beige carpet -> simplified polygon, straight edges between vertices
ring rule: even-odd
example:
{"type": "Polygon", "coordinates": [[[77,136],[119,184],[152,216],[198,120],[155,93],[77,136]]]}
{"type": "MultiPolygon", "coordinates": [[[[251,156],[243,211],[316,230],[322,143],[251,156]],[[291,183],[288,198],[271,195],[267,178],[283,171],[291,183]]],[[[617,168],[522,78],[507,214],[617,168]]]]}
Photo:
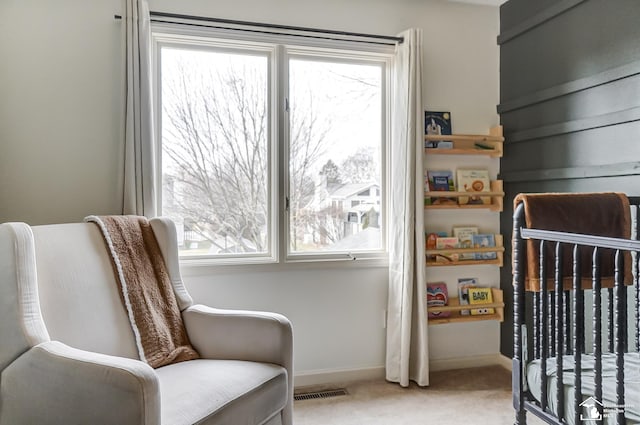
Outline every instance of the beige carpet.
{"type": "MultiPolygon", "coordinates": [[[[435,425],[458,424],[491,425],[513,425],[514,417],[511,399],[511,373],[498,365],[481,368],[436,372],[431,374],[431,386],[422,389],[413,383],[408,389],[382,380],[355,383],[344,386],[349,395],[323,399],[296,401],[294,405],[294,425],[404,425],[431,424],[435,425]]],[[[538,425],[544,423],[528,414],[528,425],[538,425]]],[[[301,388],[297,393],[336,387],[301,388]]]]}

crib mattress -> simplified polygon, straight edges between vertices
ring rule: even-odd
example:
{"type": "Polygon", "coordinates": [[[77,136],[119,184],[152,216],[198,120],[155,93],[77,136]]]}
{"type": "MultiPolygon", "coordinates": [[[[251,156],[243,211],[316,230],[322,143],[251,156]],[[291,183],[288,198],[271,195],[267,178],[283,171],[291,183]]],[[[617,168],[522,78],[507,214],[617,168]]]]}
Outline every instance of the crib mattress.
{"type": "MultiPolygon", "coordinates": [[[[604,354],[602,363],[603,387],[603,400],[599,400],[605,407],[603,421],[596,422],[585,420],[578,424],[574,424],[574,376],[574,356],[563,356],[563,377],[565,400],[564,410],[567,423],[571,425],[594,424],[614,424],[614,418],[608,418],[606,414],[613,409],[609,408],[616,406],[615,375],[615,354],[604,354]]],[[[625,416],[627,424],[640,424],[640,353],[627,353],[624,358],[625,394],[625,416]]],[[[594,359],[592,355],[582,355],[582,394],[585,401],[595,393],[594,376],[594,359]]],[[[536,360],[529,363],[527,367],[527,382],[529,390],[539,403],[541,396],[541,360],[536,360]]],[[[556,358],[547,359],[547,385],[548,405],[553,413],[557,414],[556,395],[556,358]]],[[[586,407],[582,413],[584,418],[589,418],[586,407]]]]}

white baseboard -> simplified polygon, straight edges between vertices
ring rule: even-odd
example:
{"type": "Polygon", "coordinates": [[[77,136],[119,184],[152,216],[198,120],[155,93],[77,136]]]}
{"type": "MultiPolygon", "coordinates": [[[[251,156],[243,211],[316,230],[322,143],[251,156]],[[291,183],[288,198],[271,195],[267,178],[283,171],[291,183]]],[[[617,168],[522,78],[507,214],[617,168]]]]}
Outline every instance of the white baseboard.
{"type": "Polygon", "coordinates": [[[294,379],[294,388],[320,385],[341,384],[350,382],[385,378],[385,370],[384,366],[376,367],[352,369],[330,369],[305,371],[295,374],[294,379]]]}
{"type": "MultiPolygon", "coordinates": [[[[325,385],[342,385],[350,382],[381,379],[385,379],[385,369],[383,365],[378,367],[352,369],[331,369],[304,371],[297,373],[294,377],[294,388],[325,385]]],[[[495,365],[499,365],[510,371],[512,370],[512,359],[505,356],[500,353],[491,354],[458,358],[438,359],[431,359],[429,368],[432,372],[448,370],[469,368],[495,365]]]]}
{"type": "Polygon", "coordinates": [[[501,365],[511,371],[511,360],[499,353],[491,354],[456,358],[440,359],[431,359],[429,367],[430,371],[438,371],[469,368],[496,365],[501,365]]]}
{"type": "Polygon", "coordinates": [[[512,371],[513,360],[510,358],[502,354],[498,354],[498,356],[499,364],[510,371],[512,371]]]}

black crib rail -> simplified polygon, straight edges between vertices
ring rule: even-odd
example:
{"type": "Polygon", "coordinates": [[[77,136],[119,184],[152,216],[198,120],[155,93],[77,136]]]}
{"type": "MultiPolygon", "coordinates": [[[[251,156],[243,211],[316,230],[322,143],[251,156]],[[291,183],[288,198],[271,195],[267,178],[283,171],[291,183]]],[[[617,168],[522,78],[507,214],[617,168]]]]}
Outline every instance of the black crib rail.
{"type": "MultiPolygon", "coordinates": [[[[615,382],[616,386],[615,402],[617,406],[625,406],[624,377],[624,354],[629,351],[627,303],[627,288],[624,281],[624,252],[630,252],[635,302],[633,351],[640,351],[640,288],[638,284],[640,241],[524,228],[524,216],[523,205],[519,205],[514,214],[513,246],[514,312],[513,401],[516,412],[515,425],[526,425],[526,412],[530,412],[550,424],[566,424],[571,413],[574,424],[584,424],[582,404],[586,397],[582,393],[583,354],[591,354],[594,360],[593,399],[603,402],[602,357],[608,353],[615,356],[616,372],[615,382]],[[526,239],[540,240],[540,292],[524,293],[524,253],[526,239]],[[585,323],[585,300],[582,279],[581,252],[591,253],[591,286],[588,290],[593,294],[593,323],[585,323]],[[526,370],[528,359],[540,360],[541,385],[539,402],[533,397],[526,384],[526,370]],[[570,366],[574,373],[574,395],[572,412],[565,412],[563,366],[570,366]],[[603,255],[614,255],[614,287],[602,289],[601,262],[603,255]],[[549,359],[555,359],[555,413],[549,408],[547,368],[549,359]],[[563,255],[567,254],[565,247],[572,247],[572,290],[567,290],[563,284],[563,255]],[[545,277],[550,275],[547,269],[547,246],[555,247],[553,267],[554,289],[548,290],[545,277]],[[586,346],[586,327],[592,327],[593,344],[590,348],[586,346]],[[607,293],[608,300],[603,307],[603,290],[607,293]],[[604,330],[602,320],[603,312],[607,318],[604,330]],[[608,343],[603,348],[603,330],[608,343]],[[533,332],[526,332],[531,325],[533,332]]],[[[624,409],[612,409],[608,424],[625,425],[624,409]]],[[[604,414],[602,404],[595,403],[600,415],[604,414]]],[[[635,219],[632,237],[637,236],[635,219]]],[[[631,202],[637,206],[639,199],[633,198],[631,202]]]]}

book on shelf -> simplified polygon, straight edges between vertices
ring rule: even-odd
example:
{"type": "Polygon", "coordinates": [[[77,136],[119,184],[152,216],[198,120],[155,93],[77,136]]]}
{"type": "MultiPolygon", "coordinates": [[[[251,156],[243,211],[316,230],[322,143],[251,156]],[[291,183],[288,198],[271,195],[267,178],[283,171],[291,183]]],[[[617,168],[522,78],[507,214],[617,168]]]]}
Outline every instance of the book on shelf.
{"type": "Polygon", "coordinates": [[[457,172],[458,192],[468,192],[473,193],[473,195],[467,196],[458,196],[458,203],[461,205],[470,204],[483,205],[491,205],[491,196],[480,196],[479,192],[491,192],[489,172],[487,169],[458,169],[457,172]]]}
{"type": "MultiPolygon", "coordinates": [[[[455,185],[453,172],[449,170],[427,170],[426,172],[425,181],[427,189],[432,192],[441,191],[455,191],[455,185]]],[[[456,204],[457,202],[456,198],[442,197],[425,197],[425,205],[443,205],[456,204]]]]}
{"type": "Polygon", "coordinates": [[[458,248],[458,238],[456,237],[437,237],[436,242],[436,249],[440,250],[443,249],[451,249],[458,248]]]}
{"type": "MultiPolygon", "coordinates": [[[[437,239],[443,237],[447,237],[447,232],[428,232],[430,233],[425,232],[425,244],[427,250],[437,250],[437,239]]],[[[427,254],[427,260],[433,261],[437,261],[438,255],[432,254],[427,254]]],[[[451,261],[451,259],[442,258],[441,261],[451,261]]]]}
{"type": "MultiPolygon", "coordinates": [[[[452,135],[451,114],[452,113],[443,111],[425,111],[425,135],[452,135]]],[[[425,141],[425,148],[449,149],[453,148],[453,141],[436,140],[425,141]]]]}
{"type": "MultiPolygon", "coordinates": [[[[446,284],[443,282],[437,282],[433,283],[427,283],[427,287],[426,291],[427,297],[427,307],[435,307],[444,306],[448,304],[448,292],[446,284]]],[[[428,311],[428,318],[450,317],[450,312],[436,312],[428,311]]]]}
{"type": "MultiPolygon", "coordinates": [[[[436,242],[436,250],[454,249],[458,248],[458,239],[455,237],[437,237],[436,242]]],[[[460,258],[459,253],[437,253],[435,257],[436,262],[446,263],[451,262],[457,262],[460,258]]]]}
{"type": "Polygon", "coordinates": [[[432,250],[436,249],[436,246],[438,235],[437,233],[426,233],[425,231],[426,237],[425,236],[426,249],[428,250],[432,250]]]}
{"type": "MultiPolygon", "coordinates": [[[[468,289],[478,287],[479,280],[476,278],[458,278],[458,291],[459,305],[470,305],[469,300],[468,289]]],[[[461,310],[460,313],[462,315],[470,315],[470,310],[461,310]]]]}
{"type": "MultiPolygon", "coordinates": [[[[491,288],[468,288],[469,304],[474,305],[488,304],[493,303],[493,300],[491,288]]],[[[489,307],[484,307],[482,308],[471,309],[470,314],[473,315],[479,315],[494,314],[496,309],[489,307]]]]}
{"type": "MultiPolygon", "coordinates": [[[[473,246],[475,248],[488,248],[496,246],[495,235],[491,234],[477,234],[472,236],[473,246]]],[[[497,259],[497,252],[479,252],[475,253],[475,260],[493,260],[497,259]]]]}
{"type": "Polygon", "coordinates": [[[455,184],[454,179],[453,172],[449,170],[427,170],[427,180],[429,191],[455,191],[455,184]]]}
{"type": "MultiPolygon", "coordinates": [[[[478,228],[474,226],[467,226],[461,227],[457,226],[452,229],[453,235],[458,238],[458,248],[473,248],[473,235],[478,234],[478,228]]],[[[460,260],[475,260],[475,253],[460,253],[460,260]]]]}

